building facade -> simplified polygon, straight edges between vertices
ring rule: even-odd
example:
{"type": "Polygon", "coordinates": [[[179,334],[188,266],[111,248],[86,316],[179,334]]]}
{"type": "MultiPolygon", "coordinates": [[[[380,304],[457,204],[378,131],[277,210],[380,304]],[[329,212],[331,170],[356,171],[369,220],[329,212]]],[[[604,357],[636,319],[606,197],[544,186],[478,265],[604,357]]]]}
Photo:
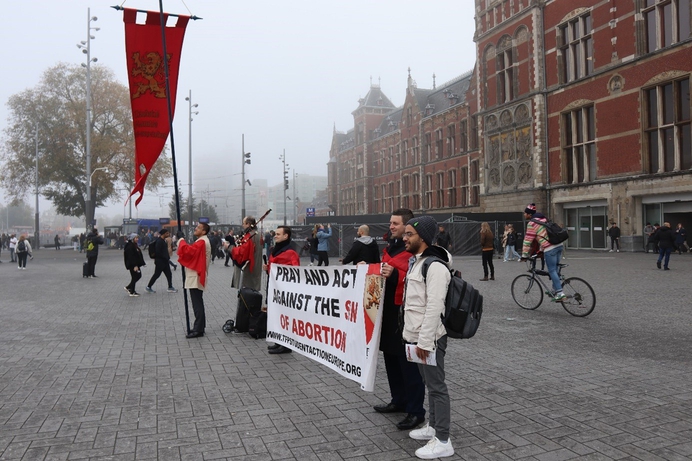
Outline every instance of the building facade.
{"type": "Polygon", "coordinates": [[[689,79],[692,71],[691,0],[475,0],[477,66],[469,73],[433,89],[418,89],[409,72],[404,105],[396,108],[374,84],[354,112],[354,128],[344,133],[335,131],[330,151],[328,200],[337,215],[386,213],[403,206],[418,212],[485,213],[518,211],[530,202],[570,230],[570,247],[590,249],[606,248],[609,222],[620,226],[624,248],[638,250],[644,246],[642,231],[646,222],[680,222],[692,228],[692,138],[690,118],[689,79]]]}

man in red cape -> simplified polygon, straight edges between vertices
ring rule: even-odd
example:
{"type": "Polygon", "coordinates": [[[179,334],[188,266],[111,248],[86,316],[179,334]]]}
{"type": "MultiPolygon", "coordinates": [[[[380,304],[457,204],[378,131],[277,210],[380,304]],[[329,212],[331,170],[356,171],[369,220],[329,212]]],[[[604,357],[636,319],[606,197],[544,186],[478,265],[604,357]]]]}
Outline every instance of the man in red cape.
{"type": "Polygon", "coordinates": [[[188,338],[194,338],[204,336],[206,321],[203,294],[206,287],[206,279],[211,257],[211,245],[207,236],[210,230],[209,224],[204,223],[199,223],[194,232],[194,236],[198,238],[192,245],[188,244],[184,239],[180,239],[178,243],[178,262],[187,269],[184,287],[189,290],[194,313],[195,317],[195,321],[192,329],[186,336],[188,338]]]}
{"type": "MultiPolygon", "coordinates": [[[[291,247],[291,228],[287,226],[278,226],[274,236],[274,242],[275,244],[271,253],[267,264],[263,265],[263,268],[269,275],[271,264],[279,264],[293,266],[300,266],[300,260],[299,255],[291,247]]],[[[292,350],[279,344],[275,344],[268,346],[269,354],[275,354],[290,353],[292,350]]]]}

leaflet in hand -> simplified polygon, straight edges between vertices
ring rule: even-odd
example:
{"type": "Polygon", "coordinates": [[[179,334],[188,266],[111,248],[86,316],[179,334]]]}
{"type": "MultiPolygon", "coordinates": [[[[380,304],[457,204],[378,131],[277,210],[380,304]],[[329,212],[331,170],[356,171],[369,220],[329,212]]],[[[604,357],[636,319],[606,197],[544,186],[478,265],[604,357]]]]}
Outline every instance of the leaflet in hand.
{"type": "Polygon", "coordinates": [[[418,357],[416,353],[417,346],[414,344],[406,344],[406,357],[409,362],[418,363],[434,366],[436,366],[436,351],[429,352],[425,362],[418,357]]]}

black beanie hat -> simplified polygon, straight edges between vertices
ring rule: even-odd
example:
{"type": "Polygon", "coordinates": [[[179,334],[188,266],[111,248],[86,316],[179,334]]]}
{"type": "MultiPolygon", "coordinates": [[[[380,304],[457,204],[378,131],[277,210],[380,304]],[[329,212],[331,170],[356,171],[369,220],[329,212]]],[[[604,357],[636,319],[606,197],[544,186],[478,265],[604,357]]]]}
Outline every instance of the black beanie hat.
{"type": "Polygon", "coordinates": [[[407,225],[410,225],[415,228],[418,233],[423,241],[429,246],[431,246],[436,235],[438,231],[438,225],[436,221],[433,217],[429,216],[421,216],[412,219],[407,222],[407,225]]]}

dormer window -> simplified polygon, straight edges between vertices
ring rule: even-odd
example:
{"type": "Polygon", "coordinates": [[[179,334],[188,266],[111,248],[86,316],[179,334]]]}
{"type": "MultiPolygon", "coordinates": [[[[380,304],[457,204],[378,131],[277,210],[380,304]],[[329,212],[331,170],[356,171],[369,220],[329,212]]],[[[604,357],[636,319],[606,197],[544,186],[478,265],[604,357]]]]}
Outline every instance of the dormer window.
{"type": "Polygon", "coordinates": [[[379,97],[376,102],[377,106],[382,106],[383,104],[383,99],[380,97],[379,97]]]}
{"type": "Polygon", "coordinates": [[[427,116],[429,116],[433,114],[435,107],[435,106],[431,104],[427,104],[425,108],[426,117],[427,116]]]}

